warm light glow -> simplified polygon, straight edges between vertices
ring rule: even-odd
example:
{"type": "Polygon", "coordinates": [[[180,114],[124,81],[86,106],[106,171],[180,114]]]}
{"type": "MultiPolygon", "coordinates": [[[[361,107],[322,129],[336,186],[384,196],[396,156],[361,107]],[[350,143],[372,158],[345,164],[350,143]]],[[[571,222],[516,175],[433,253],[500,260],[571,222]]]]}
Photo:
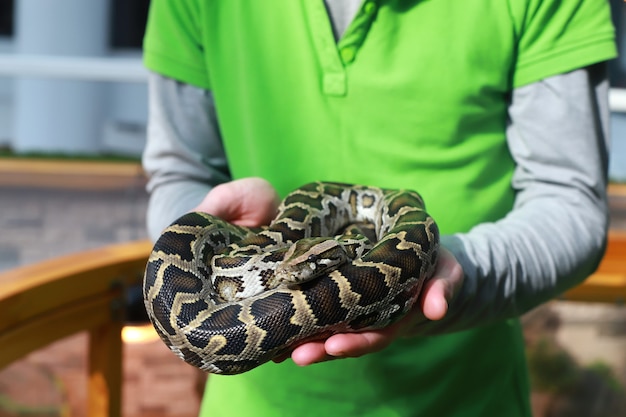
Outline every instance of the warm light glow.
{"type": "Polygon", "coordinates": [[[122,339],[124,343],[129,343],[133,344],[142,343],[146,343],[154,341],[159,339],[158,335],[151,324],[145,324],[147,325],[131,326],[127,326],[123,327],[122,332],[122,339]]]}

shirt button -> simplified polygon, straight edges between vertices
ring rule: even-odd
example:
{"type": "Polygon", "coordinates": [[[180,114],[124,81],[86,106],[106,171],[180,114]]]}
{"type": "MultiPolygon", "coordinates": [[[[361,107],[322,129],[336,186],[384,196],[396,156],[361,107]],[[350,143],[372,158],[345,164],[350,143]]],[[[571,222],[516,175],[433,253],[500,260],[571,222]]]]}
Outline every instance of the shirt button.
{"type": "Polygon", "coordinates": [[[364,4],[364,12],[369,15],[370,14],[374,13],[376,9],[376,3],[372,1],[369,1],[364,4]]]}
{"type": "Polygon", "coordinates": [[[356,52],[355,48],[351,46],[347,46],[347,47],[342,48],[340,52],[342,60],[345,62],[350,62],[354,59],[356,52]]]}

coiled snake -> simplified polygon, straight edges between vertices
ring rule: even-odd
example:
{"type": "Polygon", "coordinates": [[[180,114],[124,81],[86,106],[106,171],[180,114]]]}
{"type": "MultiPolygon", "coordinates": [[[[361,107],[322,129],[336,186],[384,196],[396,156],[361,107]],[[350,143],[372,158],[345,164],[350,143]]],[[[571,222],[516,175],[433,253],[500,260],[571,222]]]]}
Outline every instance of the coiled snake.
{"type": "Polygon", "coordinates": [[[332,183],[311,183],[292,192],[282,202],[277,216],[270,226],[254,230],[235,226],[207,214],[195,212],[184,215],[165,230],[155,244],[147,265],[144,282],[144,295],[147,311],[158,333],[171,350],[187,362],[208,372],[224,374],[242,373],[268,361],[307,340],[326,337],[334,333],[384,327],[400,319],[414,304],[425,280],[433,274],[438,254],[439,239],[437,225],[425,211],[421,197],[416,192],[332,183]]]}

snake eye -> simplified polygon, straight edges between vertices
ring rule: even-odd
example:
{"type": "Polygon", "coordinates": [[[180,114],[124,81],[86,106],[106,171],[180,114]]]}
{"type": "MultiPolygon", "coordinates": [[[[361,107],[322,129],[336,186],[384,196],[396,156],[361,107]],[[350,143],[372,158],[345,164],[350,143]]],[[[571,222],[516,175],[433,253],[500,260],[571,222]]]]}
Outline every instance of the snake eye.
{"type": "Polygon", "coordinates": [[[307,259],[308,262],[316,264],[319,260],[319,255],[315,254],[311,254],[307,259]]]}

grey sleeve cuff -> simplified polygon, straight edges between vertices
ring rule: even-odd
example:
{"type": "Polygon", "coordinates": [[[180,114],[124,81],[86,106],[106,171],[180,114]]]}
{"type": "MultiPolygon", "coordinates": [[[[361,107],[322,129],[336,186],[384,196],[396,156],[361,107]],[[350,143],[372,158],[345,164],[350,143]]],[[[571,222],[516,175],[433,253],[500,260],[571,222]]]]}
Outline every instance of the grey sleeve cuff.
{"type": "Polygon", "coordinates": [[[595,270],[604,251],[608,225],[608,215],[606,191],[608,156],[608,84],[604,65],[597,65],[549,78],[515,90],[509,110],[510,119],[507,130],[508,145],[516,164],[512,185],[516,191],[514,209],[503,219],[494,223],[480,224],[467,233],[442,237],[442,244],[454,254],[464,269],[465,280],[461,290],[451,304],[447,317],[439,322],[424,323],[423,333],[435,333],[459,330],[517,316],[554,297],[582,281],[595,270]]]}
{"type": "Polygon", "coordinates": [[[182,83],[152,72],[149,77],[149,102],[148,137],[142,160],[144,168],[149,178],[147,187],[150,194],[147,218],[149,236],[155,240],[162,230],[174,220],[197,205],[211,188],[230,179],[227,162],[220,135],[213,98],[211,92],[197,87],[182,83]]]}

